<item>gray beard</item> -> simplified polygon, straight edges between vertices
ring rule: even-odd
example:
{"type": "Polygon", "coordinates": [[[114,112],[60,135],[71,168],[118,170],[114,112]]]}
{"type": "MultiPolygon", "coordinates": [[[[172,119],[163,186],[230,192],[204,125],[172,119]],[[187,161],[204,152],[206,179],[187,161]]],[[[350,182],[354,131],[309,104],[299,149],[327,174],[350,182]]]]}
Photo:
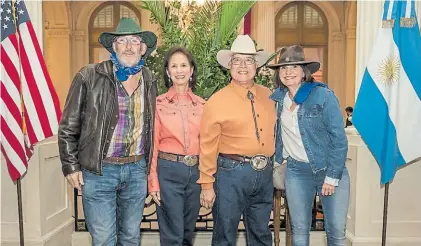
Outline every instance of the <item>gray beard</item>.
{"type": "Polygon", "coordinates": [[[123,59],[122,60],[118,54],[117,53],[117,58],[121,65],[125,66],[126,67],[132,67],[136,66],[139,62],[142,56],[140,54],[138,58],[138,60],[137,58],[135,62],[133,62],[133,65],[131,62],[129,63],[124,62],[123,59]]]}

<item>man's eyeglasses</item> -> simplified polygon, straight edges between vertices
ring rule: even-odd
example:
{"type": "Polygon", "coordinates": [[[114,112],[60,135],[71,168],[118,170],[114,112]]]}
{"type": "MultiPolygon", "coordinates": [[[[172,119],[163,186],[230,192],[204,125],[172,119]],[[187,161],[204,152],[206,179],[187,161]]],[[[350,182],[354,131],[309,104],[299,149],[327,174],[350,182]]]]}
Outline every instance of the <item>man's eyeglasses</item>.
{"type": "Polygon", "coordinates": [[[118,44],[123,44],[128,45],[126,44],[131,43],[133,45],[139,45],[143,42],[142,41],[139,37],[119,37],[115,39],[115,42],[118,44]]]}
{"type": "Polygon", "coordinates": [[[256,64],[256,60],[254,58],[250,57],[248,58],[243,59],[239,58],[232,58],[231,60],[231,64],[234,65],[242,65],[240,64],[245,63],[245,65],[251,65],[256,64]]]}

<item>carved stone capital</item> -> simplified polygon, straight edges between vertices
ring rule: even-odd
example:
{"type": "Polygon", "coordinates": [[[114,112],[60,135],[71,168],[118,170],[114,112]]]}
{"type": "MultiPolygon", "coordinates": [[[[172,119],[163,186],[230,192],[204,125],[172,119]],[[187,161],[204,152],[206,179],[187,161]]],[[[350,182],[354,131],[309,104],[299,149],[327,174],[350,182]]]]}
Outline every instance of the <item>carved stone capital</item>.
{"type": "Polygon", "coordinates": [[[47,29],[49,30],[45,30],[45,35],[46,33],[47,38],[66,38],[70,37],[71,33],[72,32],[68,29],[47,29]]]}
{"type": "Polygon", "coordinates": [[[73,33],[73,37],[75,41],[84,41],[85,39],[85,32],[83,31],[74,31],[73,33]]]}
{"type": "Polygon", "coordinates": [[[343,32],[333,32],[332,35],[332,41],[335,42],[342,41],[342,40],[344,36],[343,32]]]}
{"type": "Polygon", "coordinates": [[[356,29],[354,28],[350,28],[346,30],[346,38],[349,39],[356,39],[356,29]]]}

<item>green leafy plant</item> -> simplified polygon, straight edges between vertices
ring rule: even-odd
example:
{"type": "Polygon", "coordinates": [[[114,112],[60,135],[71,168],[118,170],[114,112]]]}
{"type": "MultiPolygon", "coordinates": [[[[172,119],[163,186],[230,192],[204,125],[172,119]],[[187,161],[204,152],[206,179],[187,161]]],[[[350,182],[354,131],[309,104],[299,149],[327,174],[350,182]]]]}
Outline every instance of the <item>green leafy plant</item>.
{"type": "MultiPolygon", "coordinates": [[[[151,17],[150,21],[159,25],[161,29],[160,41],[160,45],[152,56],[147,59],[147,65],[159,80],[158,84],[159,92],[162,93],[166,91],[163,79],[163,60],[166,52],[173,46],[183,46],[190,50],[197,61],[198,67],[198,78],[195,93],[204,98],[208,98],[216,91],[229,83],[230,79],[229,71],[221,67],[216,60],[216,55],[219,50],[224,49],[229,49],[233,41],[237,35],[237,29],[242,19],[256,1],[206,1],[201,7],[194,1],[183,2],[183,4],[179,1],[140,1],[140,7],[151,12],[151,17]]],[[[263,66],[256,77],[256,82],[273,88],[272,76],[268,69],[263,66]]]]}

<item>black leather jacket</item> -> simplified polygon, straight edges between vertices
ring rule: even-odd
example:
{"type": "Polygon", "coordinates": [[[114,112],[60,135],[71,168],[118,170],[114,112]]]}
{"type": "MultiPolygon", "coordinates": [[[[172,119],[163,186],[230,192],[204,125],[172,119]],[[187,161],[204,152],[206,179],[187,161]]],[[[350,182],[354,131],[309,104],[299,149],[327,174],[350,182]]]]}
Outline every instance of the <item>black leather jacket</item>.
{"type": "MultiPolygon", "coordinates": [[[[88,65],[80,70],[74,78],[68,93],[63,113],[58,132],[58,138],[59,152],[62,165],[62,171],[65,176],[69,174],[83,169],[97,174],[102,175],[102,161],[106,156],[113,133],[115,127],[118,119],[118,100],[116,92],[116,81],[111,61],[105,61],[101,63],[88,65]]],[[[148,165],[148,172],[149,172],[153,146],[153,133],[155,109],[155,103],[157,91],[156,80],[149,69],[144,68],[142,69],[145,92],[144,126],[143,133],[145,137],[145,155],[148,165]]]]}

